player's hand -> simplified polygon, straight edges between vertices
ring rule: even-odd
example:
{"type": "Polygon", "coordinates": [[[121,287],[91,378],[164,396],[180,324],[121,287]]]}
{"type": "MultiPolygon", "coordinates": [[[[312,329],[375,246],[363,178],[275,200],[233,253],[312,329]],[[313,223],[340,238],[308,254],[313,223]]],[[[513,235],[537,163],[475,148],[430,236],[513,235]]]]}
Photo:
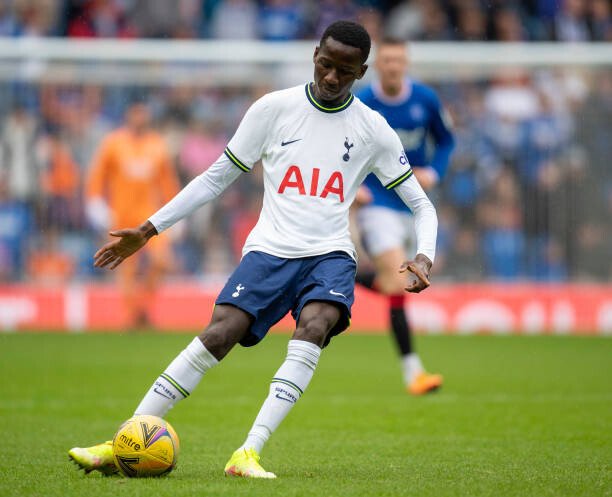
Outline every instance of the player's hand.
{"type": "Polygon", "coordinates": [[[404,262],[401,266],[399,272],[402,273],[408,271],[410,274],[409,282],[405,290],[412,293],[418,293],[430,286],[429,276],[432,263],[424,254],[417,254],[414,260],[404,262]]]}
{"type": "Polygon", "coordinates": [[[119,239],[107,243],[98,250],[94,256],[94,267],[108,267],[108,269],[114,269],[128,257],[136,252],[145,245],[150,237],[158,233],[149,221],[137,228],[131,228],[112,231],[108,234],[119,239]]]}

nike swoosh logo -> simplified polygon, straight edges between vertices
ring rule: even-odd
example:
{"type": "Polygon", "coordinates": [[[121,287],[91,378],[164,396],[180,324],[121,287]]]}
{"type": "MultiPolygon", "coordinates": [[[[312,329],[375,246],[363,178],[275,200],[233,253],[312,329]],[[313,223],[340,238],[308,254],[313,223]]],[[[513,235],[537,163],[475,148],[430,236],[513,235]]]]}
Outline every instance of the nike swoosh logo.
{"type": "Polygon", "coordinates": [[[332,295],[338,296],[342,296],[343,298],[347,298],[346,297],[344,294],[331,290],[328,292],[332,295]]]}
{"type": "Polygon", "coordinates": [[[297,139],[293,140],[285,142],[286,141],[281,142],[281,146],[285,146],[296,142],[302,140],[300,139],[297,139]]]}
{"type": "Polygon", "coordinates": [[[161,396],[166,398],[170,400],[174,400],[171,397],[160,391],[159,391],[156,386],[153,391],[161,396]]]}

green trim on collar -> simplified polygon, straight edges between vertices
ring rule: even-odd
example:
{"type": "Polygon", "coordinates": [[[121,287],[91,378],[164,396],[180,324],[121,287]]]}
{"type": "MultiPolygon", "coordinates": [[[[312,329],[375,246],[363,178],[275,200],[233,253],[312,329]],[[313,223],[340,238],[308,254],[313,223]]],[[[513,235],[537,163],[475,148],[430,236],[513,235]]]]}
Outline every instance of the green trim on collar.
{"type": "Polygon", "coordinates": [[[319,110],[326,113],[334,113],[339,112],[349,107],[354,100],[354,96],[351,92],[345,102],[339,106],[331,108],[330,107],[326,107],[317,102],[311,90],[311,83],[308,83],[305,88],[307,98],[312,105],[319,110]]]}

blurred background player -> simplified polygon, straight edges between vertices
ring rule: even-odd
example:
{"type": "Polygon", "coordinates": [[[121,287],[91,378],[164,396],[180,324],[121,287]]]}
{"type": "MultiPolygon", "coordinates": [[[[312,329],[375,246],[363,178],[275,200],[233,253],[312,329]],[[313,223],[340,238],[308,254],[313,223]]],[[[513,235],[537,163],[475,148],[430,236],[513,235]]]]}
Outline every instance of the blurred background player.
{"type": "MultiPolygon", "coordinates": [[[[356,281],[389,297],[390,325],[401,356],[403,377],[407,390],[414,395],[424,394],[440,387],[442,383],[442,375],[426,373],[420,359],[414,348],[410,323],[404,306],[406,281],[406,275],[398,272],[397,268],[405,258],[405,251],[414,252],[414,220],[410,211],[393,190],[386,189],[373,175],[368,175],[358,198],[360,208],[357,214],[357,223],[366,253],[372,260],[374,271],[359,271],[356,281]]],[[[378,43],[375,64],[379,79],[356,94],[365,104],[382,114],[401,139],[407,158],[424,190],[428,191],[435,187],[445,174],[454,144],[453,136],[439,100],[433,89],[406,76],[408,65],[408,53],[405,41],[388,38],[378,43]]]]}
{"type": "MultiPolygon", "coordinates": [[[[101,143],[91,166],[87,186],[87,216],[91,224],[100,232],[140,223],[142,219],[169,201],[179,191],[179,183],[166,142],[160,134],[151,128],[151,117],[149,109],[143,101],[137,100],[130,104],[126,111],[124,125],[106,136],[101,143]]],[[[163,274],[168,270],[172,257],[170,239],[166,236],[155,237],[139,255],[125,262],[118,270],[118,279],[123,299],[127,326],[138,327],[150,324],[147,308],[163,274]]]]}

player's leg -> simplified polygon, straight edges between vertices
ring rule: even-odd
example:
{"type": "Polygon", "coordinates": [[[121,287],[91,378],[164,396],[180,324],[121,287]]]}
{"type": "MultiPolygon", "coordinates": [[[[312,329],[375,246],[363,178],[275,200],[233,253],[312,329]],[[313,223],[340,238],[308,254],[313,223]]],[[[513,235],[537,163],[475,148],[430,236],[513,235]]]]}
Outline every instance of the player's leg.
{"type": "MultiPolygon", "coordinates": [[[[224,358],[234,345],[245,337],[253,319],[251,315],[236,307],[228,305],[216,305],[210,323],[203,332],[197,337],[179,354],[153,383],[136,409],[134,415],[145,414],[163,417],[178,402],[188,397],[198,384],[206,372],[224,358]]],[[[69,458],[88,473],[96,469],[105,474],[112,474],[117,472],[112,455],[112,443],[108,441],[102,444],[84,448],[76,447],[69,451],[69,458]]]]}
{"type": "Polygon", "coordinates": [[[116,269],[118,286],[121,297],[124,315],[126,316],[125,321],[127,328],[132,328],[137,327],[138,323],[139,301],[139,283],[137,277],[137,271],[142,255],[136,254],[132,257],[127,259],[116,269]]]}
{"type": "Polygon", "coordinates": [[[172,264],[172,249],[168,235],[163,233],[159,236],[153,237],[143,249],[146,260],[143,274],[141,280],[136,309],[137,325],[151,327],[152,326],[150,316],[151,303],[154,302],[155,296],[164,275],[170,271],[172,264]]]}
{"type": "Polygon", "coordinates": [[[235,451],[225,467],[225,474],[233,476],[264,478],[275,478],[275,474],[265,471],[259,464],[259,455],[270,436],[285,418],[308,386],[316,368],[324,343],[341,316],[341,311],[336,305],[325,302],[310,302],[302,309],[296,329],[289,343],[286,358],[271,381],[269,393],[262,406],[243,445],[235,451]]]}
{"type": "Polygon", "coordinates": [[[441,375],[431,375],[425,372],[420,359],[414,348],[411,324],[404,306],[406,296],[405,287],[407,282],[405,274],[399,273],[398,269],[405,259],[405,243],[413,238],[413,219],[409,214],[384,207],[375,206],[362,208],[358,214],[359,227],[364,240],[364,245],[374,266],[374,272],[358,273],[356,282],[387,296],[389,305],[389,320],[393,338],[398,349],[404,382],[408,391],[414,394],[422,394],[436,389],[442,384],[441,375]]]}
{"type": "Polygon", "coordinates": [[[442,385],[442,377],[437,374],[430,374],[425,371],[420,358],[414,349],[412,330],[405,307],[406,293],[404,289],[406,285],[406,278],[404,274],[397,272],[405,257],[403,248],[396,247],[374,256],[373,261],[377,272],[376,285],[380,292],[387,296],[389,301],[389,318],[392,332],[401,360],[401,364],[404,382],[408,391],[415,395],[424,394],[435,390],[442,385]]]}
{"type": "Polygon", "coordinates": [[[199,383],[205,373],[219,362],[246,334],[252,321],[252,317],[244,311],[236,307],[228,305],[217,305],[214,310],[211,322],[201,334],[197,337],[178,355],[155,381],[135,411],[134,415],[143,414],[154,415],[162,417],[178,402],[188,397],[199,383]]]}
{"type": "Polygon", "coordinates": [[[295,331],[289,343],[285,360],[272,379],[269,392],[244,443],[232,456],[226,467],[226,474],[269,478],[274,476],[262,469],[257,460],[265,443],[289,412],[308,386],[318,362],[322,348],[326,346],[332,337],[347,328],[350,321],[350,310],[354,300],[354,278],[356,266],[355,261],[344,252],[334,252],[320,256],[302,259],[292,290],[296,296],[292,306],[292,314],[297,323],[295,331]]]}

